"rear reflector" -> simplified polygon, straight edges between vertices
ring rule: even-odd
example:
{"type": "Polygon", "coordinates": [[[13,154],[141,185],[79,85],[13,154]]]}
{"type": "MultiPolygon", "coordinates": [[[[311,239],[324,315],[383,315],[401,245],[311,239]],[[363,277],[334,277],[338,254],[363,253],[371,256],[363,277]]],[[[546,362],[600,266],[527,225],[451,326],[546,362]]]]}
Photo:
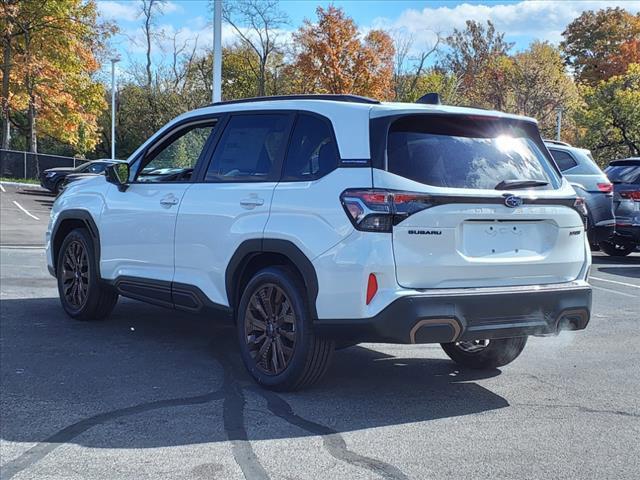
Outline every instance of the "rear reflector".
{"type": "Polygon", "coordinates": [[[378,285],[376,275],[372,273],[369,276],[368,280],[366,296],[366,303],[368,306],[376,294],[378,289],[378,285]]]}
{"type": "Polygon", "coordinates": [[[630,199],[637,202],[640,202],[640,191],[621,191],[620,194],[621,197],[626,199],[630,199]]]}
{"type": "Polygon", "coordinates": [[[613,189],[613,184],[609,183],[598,183],[597,186],[599,190],[600,191],[604,193],[612,193],[613,189]]]}

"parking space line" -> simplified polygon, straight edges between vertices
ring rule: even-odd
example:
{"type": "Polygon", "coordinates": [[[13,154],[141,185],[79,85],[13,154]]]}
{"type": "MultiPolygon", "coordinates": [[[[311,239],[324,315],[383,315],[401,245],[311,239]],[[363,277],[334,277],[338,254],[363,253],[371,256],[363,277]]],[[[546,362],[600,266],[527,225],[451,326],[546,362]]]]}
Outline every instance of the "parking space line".
{"type": "Polygon", "coordinates": [[[638,296],[622,292],[618,292],[620,291],[613,290],[606,288],[593,285],[592,284],[592,288],[620,295],[633,298],[635,298],[638,296]]]}
{"type": "Polygon", "coordinates": [[[36,220],[40,220],[39,217],[36,216],[32,214],[18,203],[18,202],[14,200],[13,203],[15,205],[22,211],[27,215],[31,217],[36,220]]]}
{"type": "Polygon", "coordinates": [[[611,280],[591,276],[588,278],[600,281],[612,283],[634,288],[640,289],[640,285],[638,285],[622,282],[611,280]]]}
{"type": "Polygon", "coordinates": [[[1,191],[5,193],[6,193],[6,191],[3,185],[0,183],[0,191],[1,191]]]}

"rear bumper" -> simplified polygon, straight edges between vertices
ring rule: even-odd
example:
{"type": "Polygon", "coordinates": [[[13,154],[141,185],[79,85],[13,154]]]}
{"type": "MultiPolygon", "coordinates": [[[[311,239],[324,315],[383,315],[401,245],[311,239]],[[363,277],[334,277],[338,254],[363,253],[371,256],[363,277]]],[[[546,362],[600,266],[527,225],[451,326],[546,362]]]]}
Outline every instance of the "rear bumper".
{"type": "Polygon", "coordinates": [[[617,224],[615,229],[615,233],[614,238],[618,243],[631,243],[640,244],[640,224],[636,225],[630,224],[617,224]]]}
{"type": "Polygon", "coordinates": [[[587,232],[590,245],[597,245],[601,242],[609,239],[613,236],[614,232],[614,226],[612,221],[611,224],[603,225],[595,225],[590,227],[587,232]]]}
{"type": "Polygon", "coordinates": [[[352,342],[410,343],[444,343],[462,340],[504,338],[522,336],[555,334],[562,330],[580,330],[586,328],[590,318],[591,302],[591,288],[584,280],[570,283],[529,287],[511,287],[500,289],[462,289],[401,297],[390,304],[375,317],[362,319],[319,319],[314,323],[317,334],[352,342]]]}

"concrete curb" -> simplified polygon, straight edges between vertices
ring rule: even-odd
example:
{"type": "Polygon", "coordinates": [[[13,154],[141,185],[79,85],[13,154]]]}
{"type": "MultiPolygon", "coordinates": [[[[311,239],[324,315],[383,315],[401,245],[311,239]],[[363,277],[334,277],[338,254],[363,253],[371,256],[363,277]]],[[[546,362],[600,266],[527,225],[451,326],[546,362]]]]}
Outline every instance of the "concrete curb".
{"type": "Polygon", "coordinates": [[[20,182],[5,181],[1,181],[0,183],[3,185],[14,186],[31,187],[41,189],[41,190],[46,191],[46,190],[42,188],[39,184],[24,183],[20,182]]]}

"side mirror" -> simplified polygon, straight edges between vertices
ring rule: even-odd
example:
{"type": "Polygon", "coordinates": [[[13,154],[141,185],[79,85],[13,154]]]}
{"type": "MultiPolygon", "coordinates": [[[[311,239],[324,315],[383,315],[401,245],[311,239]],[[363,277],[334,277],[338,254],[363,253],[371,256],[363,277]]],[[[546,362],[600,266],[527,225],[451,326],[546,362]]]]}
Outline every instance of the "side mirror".
{"type": "Polygon", "coordinates": [[[128,182],[130,171],[128,163],[116,163],[111,165],[106,168],[105,173],[107,182],[111,183],[117,186],[120,191],[125,191],[128,187],[129,183],[128,182]]]}

